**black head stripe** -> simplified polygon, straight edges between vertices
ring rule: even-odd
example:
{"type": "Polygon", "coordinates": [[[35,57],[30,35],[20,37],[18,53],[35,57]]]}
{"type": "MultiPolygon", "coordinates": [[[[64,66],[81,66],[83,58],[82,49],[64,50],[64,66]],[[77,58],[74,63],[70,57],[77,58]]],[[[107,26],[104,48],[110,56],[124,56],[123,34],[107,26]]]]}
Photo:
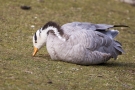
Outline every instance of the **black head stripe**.
{"type": "Polygon", "coordinates": [[[37,37],[36,32],[34,36],[35,42],[36,44],[37,42],[37,37]]]}

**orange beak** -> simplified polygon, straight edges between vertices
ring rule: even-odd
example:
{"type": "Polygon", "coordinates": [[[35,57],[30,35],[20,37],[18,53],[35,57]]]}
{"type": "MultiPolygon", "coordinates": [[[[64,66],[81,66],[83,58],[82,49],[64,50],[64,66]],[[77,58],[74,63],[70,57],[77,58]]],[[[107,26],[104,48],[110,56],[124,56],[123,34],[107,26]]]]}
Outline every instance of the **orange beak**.
{"type": "Polygon", "coordinates": [[[33,57],[34,56],[35,56],[38,51],[38,48],[34,47],[33,57]]]}

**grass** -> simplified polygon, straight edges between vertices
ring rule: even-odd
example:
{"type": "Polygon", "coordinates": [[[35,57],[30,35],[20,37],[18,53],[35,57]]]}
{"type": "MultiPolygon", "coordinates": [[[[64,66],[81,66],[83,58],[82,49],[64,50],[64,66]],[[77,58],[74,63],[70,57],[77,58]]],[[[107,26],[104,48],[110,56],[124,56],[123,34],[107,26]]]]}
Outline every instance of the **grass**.
{"type": "Polygon", "coordinates": [[[0,47],[0,90],[134,90],[135,88],[135,39],[135,29],[134,25],[135,21],[135,7],[129,5],[124,3],[119,2],[115,0],[67,0],[69,1],[63,0],[56,0],[58,1],[50,0],[1,0],[0,3],[0,47]],[[34,32],[42,26],[49,21],[55,21],[62,25],[62,24],[74,21],[87,22],[97,23],[118,24],[125,24],[130,26],[130,28],[119,28],[120,33],[117,39],[122,43],[126,53],[123,55],[119,56],[117,60],[111,60],[105,64],[101,65],[83,66],[64,62],[52,61],[47,52],[45,48],[38,52],[37,57],[32,57],[33,48],[32,45],[32,36],[34,32]],[[30,10],[23,10],[19,7],[23,5],[28,5],[33,8],[30,10]],[[34,24],[34,28],[30,27],[34,24]]]}

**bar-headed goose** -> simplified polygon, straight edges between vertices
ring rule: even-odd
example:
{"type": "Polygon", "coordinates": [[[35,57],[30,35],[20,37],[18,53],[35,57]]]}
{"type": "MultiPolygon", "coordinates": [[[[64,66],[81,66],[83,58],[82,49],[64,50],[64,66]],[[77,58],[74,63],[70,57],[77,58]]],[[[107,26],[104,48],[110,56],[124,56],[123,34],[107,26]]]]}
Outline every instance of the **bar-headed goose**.
{"type": "Polygon", "coordinates": [[[60,27],[57,23],[51,21],[47,23],[40,29],[34,34],[33,39],[34,50],[33,57],[41,47],[46,45],[47,50],[52,60],[59,60],[72,63],[84,65],[97,64],[103,63],[107,62],[110,58],[112,58],[116,59],[118,55],[120,55],[124,52],[122,48],[122,46],[118,41],[114,40],[115,37],[119,32],[116,30],[111,29],[114,27],[128,27],[124,25],[115,25],[99,24],[95,24],[84,22],[75,22],[64,24],[64,25],[60,27]]]}

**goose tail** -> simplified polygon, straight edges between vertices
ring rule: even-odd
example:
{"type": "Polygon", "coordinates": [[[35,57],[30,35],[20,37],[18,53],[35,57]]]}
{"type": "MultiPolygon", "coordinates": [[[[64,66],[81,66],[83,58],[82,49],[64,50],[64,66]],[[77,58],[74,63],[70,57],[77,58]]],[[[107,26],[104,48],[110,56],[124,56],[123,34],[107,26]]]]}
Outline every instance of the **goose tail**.
{"type": "Polygon", "coordinates": [[[124,53],[125,53],[123,49],[122,48],[122,44],[119,42],[114,40],[114,46],[113,44],[114,48],[113,57],[116,61],[118,55],[120,55],[124,53]]]}
{"type": "Polygon", "coordinates": [[[124,25],[115,25],[112,27],[128,27],[130,26],[124,25]]]}

